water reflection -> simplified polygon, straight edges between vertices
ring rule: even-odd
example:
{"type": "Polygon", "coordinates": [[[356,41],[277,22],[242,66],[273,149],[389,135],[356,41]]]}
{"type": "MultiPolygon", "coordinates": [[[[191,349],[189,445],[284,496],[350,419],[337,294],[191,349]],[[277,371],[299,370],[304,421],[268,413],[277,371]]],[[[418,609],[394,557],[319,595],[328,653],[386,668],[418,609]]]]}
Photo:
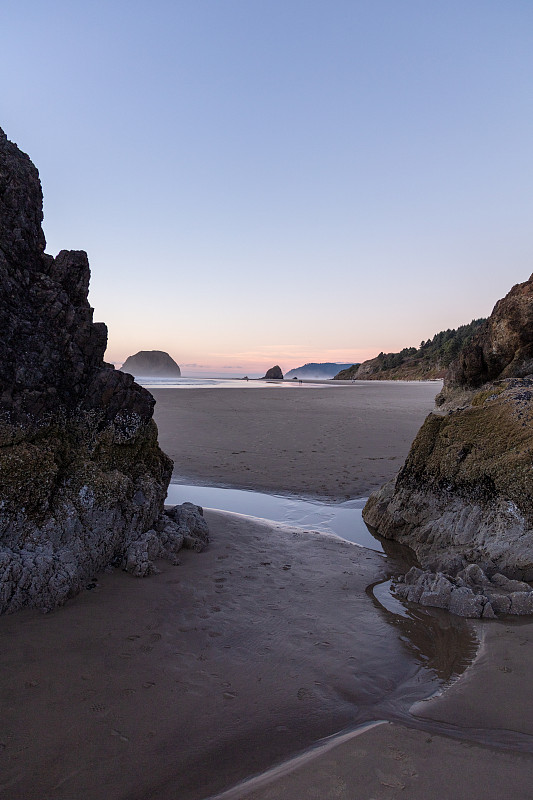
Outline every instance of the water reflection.
{"type": "Polygon", "coordinates": [[[421,607],[411,603],[403,603],[390,593],[390,580],[371,585],[367,591],[376,606],[389,622],[397,629],[400,640],[417,662],[444,683],[450,682],[464,672],[475,656],[479,642],[472,626],[464,619],[451,614],[441,609],[421,607]]]}
{"type": "Polygon", "coordinates": [[[339,503],[328,503],[312,500],[264,494],[254,491],[171,483],[168,489],[167,504],[178,504],[188,501],[200,506],[249,516],[309,530],[332,534],[353,543],[383,553],[381,541],[370,532],[362,517],[362,510],[366,502],[366,497],[339,503]]]}
{"type": "MultiPolygon", "coordinates": [[[[382,553],[387,556],[386,569],[389,579],[368,586],[367,594],[386,623],[395,627],[400,641],[419,670],[416,692],[417,700],[425,694],[420,684],[427,684],[427,695],[436,690],[435,678],[439,685],[451,681],[463,672],[474,657],[478,646],[478,641],[472,627],[463,619],[440,609],[424,608],[398,600],[390,591],[390,577],[407,571],[416,561],[415,554],[408,547],[373,534],[361,516],[367,498],[362,498],[340,503],[331,503],[265,494],[254,491],[171,483],[168,490],[167,501],[171,505],[188,501],[202,506],[334,535],[363,547],[382,553]]],[[[397,689],[405,692],[407,683],[413,683],[411,674],[408,681],[397,689]]]]}

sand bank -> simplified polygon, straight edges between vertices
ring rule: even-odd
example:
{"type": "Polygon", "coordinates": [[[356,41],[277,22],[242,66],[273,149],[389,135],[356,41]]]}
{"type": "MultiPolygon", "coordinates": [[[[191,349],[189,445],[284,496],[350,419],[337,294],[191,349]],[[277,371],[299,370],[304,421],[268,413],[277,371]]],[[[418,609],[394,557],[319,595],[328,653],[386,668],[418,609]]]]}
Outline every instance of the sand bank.
{"type": "Polygon", "coordinates": [[[217,485],[340,499],[366,496],[396,474],[407,454],[413,439],[421,424],[434,405],[434,398],[441,386],[440,382],[397,383],[368,381],[354,384],[284,389],[223,389],[152,389],[157,402],[155,413],[161,447],[175,462],[174,473],[177,478],[189,483],[196,481],[217,485]]]}

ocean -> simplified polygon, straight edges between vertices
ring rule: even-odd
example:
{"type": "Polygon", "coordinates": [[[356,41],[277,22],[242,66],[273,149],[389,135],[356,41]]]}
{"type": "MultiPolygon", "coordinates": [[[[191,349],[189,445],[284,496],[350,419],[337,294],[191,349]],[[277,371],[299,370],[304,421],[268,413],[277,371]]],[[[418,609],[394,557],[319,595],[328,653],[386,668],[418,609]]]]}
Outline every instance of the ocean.
{"type": "Polygon", "coordinates": [[[191,377],[171,378],[171,379],[142,377],[136,377],[136,382],[148,389],[173,388],[267,388],[297,388],[311,385],[315,387],[320,386],[335,385],[329,382],[298,381],[300,380],[275,381],[258,379],[216,378],[191,377]]]}

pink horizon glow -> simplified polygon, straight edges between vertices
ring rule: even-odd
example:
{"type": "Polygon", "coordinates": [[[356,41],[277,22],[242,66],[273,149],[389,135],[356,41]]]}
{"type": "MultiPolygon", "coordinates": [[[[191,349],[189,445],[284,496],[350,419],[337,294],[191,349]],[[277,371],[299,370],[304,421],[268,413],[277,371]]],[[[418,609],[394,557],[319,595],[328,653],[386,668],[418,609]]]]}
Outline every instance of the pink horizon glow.
{"type": "MultiPolygon", "coordinates": [[[[225,375],[254,376],[264,375],[269,368],[278,364],[284,374],[307,363],[360,363],[377,356],[380,350],[372,348],[350,351],[350,355],[337,351],[333,353],[329,351],[321,352],[312,355],[306,354],[290,356],[286,354],[282,357],[259,355],[255,358],[246,360],[229,356],[199,361],[180,357],[174,352],[166,350],[180,367],[182,375],[190,377],[204,377],[216,375],[225,376],[225,375]]],[[[115,358],[108,352],[105,359],[119,368],[126,360],[127,356],[115,358]]],[[[161,347],[145,348],[148,349],[164,349],[161,347]]]]}

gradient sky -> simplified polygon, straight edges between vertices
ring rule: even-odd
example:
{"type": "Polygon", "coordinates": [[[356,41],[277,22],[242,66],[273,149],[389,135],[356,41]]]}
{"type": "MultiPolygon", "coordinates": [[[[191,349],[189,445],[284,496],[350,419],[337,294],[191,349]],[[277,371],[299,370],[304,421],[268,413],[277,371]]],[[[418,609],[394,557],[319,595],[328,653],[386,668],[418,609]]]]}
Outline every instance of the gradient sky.
{"type": "Polygon", "coordinates": [[[92,272],[90,302],[109,329],[108,360],[119,363],[139,349],[166,349],[185,373],[256,374],[278,362],[284,371],[309,361],[355,361],[418,344],[438,331],[490,314],[495,301],[533,272],[533,3],[529,0],[155,0],[2,0],[0,7],[0,126],[37,164],[43,185],[47,252],[78,248],[88,251],[92,272]]]}

